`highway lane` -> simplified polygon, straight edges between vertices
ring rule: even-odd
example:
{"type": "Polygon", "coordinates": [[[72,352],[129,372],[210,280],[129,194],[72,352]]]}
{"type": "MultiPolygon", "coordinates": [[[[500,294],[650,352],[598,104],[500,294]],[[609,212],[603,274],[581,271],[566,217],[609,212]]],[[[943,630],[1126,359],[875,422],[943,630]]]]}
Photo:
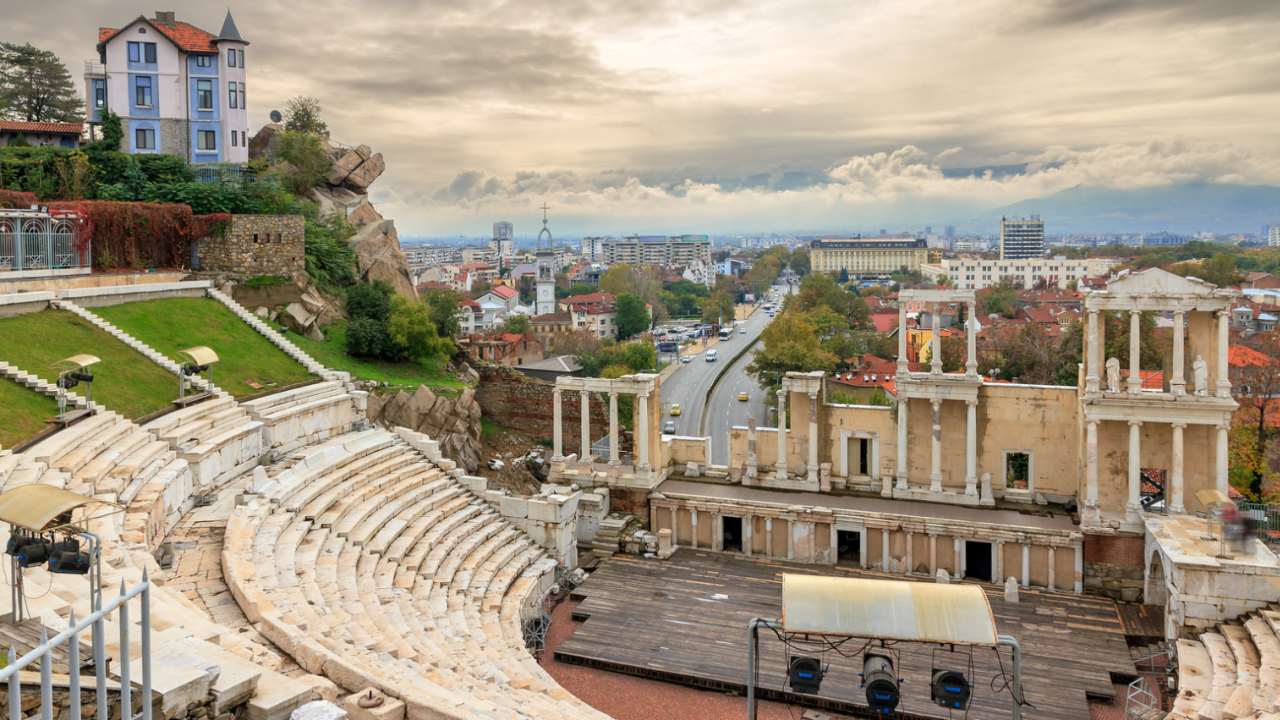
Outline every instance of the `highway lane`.
{"type": "MultiPolygon", "coordinates": [[[[725,375],[716,387],[707,410],[703,435],[711,437],[711,465],[727,465],[729,461],[729,431],[734,426],[747,426],[749,415],[754,415],[758,426],[769,425],[769,417],[764,402],[765,393],[745,371],[746,366],[750,364],[755,349],[741,357],[725,375]],[[738,400],[741,392],[748,393],[748,401],[738,400]]],[[[759,321],[758,330],[753,330],[754,335],[758,335],[771,319],[766,313],[760,312],[751,319],[759,321]]],[[[784,294],[796,287],[783,284],[774,288],[784,294]]]]}

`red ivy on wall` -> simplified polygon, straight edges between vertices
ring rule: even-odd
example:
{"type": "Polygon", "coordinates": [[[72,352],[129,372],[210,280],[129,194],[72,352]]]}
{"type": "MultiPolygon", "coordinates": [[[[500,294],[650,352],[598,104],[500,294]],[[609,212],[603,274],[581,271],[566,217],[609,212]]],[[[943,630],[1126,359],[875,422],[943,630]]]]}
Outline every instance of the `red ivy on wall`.
{"type": "Polygon", "coordinates": [[[116,268],[137,269],[156,267],[184,267],[190,265],[190,247],[193,240],[223,231],[229,225],[230,216],[226,214],[194,215],[188,205],[83,200],[51,202],[46,205],[51,209],[75,211],[85,219],[86,226],[83,237],[91,241],[93,266],[102,269],[116,268]]]}

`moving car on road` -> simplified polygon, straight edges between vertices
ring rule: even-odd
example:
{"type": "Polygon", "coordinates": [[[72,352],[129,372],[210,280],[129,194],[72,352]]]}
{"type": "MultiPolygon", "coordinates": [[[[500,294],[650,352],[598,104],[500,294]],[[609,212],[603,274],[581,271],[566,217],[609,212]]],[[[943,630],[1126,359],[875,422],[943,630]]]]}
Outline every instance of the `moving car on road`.
{"type": "Polygon", "coordinates": [[[748,330],[746,327],[744,327],[740,329],[740,334],[747,334],[748,330]]]}
{"type": "Polygon", "coordinates": [[[680,404],[675,403],[670,406],[670,416],[681,416],[681,408],[680,404]]]}
{"type": "Polygon", "coordinates": [[[705,358],[706,362],[715,362],[716,358],[716,349],[706,351],[705,358]]]}
{"type": "Polygon", "coordinates": [[[749,397],[748,398],[748,393],[744,391],[738,394],[738,401],[748,401],[749,397]]]}
{"type": "Polygon", "coordinates": [[[663,431],[664,434],[674,434],[676,431],[675,423],[672,421],[666,421],[663,431]]]}

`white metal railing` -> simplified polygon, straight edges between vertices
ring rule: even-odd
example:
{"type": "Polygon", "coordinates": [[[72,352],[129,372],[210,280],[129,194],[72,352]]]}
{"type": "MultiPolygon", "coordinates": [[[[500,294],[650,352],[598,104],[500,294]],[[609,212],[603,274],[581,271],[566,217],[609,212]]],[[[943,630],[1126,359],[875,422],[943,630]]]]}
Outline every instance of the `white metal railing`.
{"type": "Polygon", "coordinates": [[[8,720],[22,720],[20,670],[38,660],[40,664],[41,719],[53,720],[52,689],[52,650],[67,643],[69,687],[69,720],[82,720],[79,667],[79,633],[92,627],[92,648],[95,677],[97,720],[109,720],[106,681],[105,616],[114,611],[119,611],[119,679],[121,720],[152,720],[151,686],[150,583],[145,570],[142,581],[129,590],[121,581],[120,595],[78,623],[72,610],[67,629],[50,639],[42,628],[40,645],[18,659],[12,644],[8,652],[8,666],[0,670],[0,683],[7,682],[9,703],[8,720]],[[129,647],[129,614],[128,601],[139,596],[140,600],[142,695],[142,713],[136,717],[132,711],[129,647]]]}

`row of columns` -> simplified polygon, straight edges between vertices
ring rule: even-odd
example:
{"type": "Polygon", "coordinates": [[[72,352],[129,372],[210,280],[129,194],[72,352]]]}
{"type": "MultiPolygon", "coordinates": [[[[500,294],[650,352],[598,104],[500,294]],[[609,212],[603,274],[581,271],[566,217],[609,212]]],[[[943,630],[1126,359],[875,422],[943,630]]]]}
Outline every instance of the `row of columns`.
{"type": "MultiPolygon", "coordinates": [[[[966,302],[966,320],[965,325],[967,353],[965,367],[967,376],[977,376],[976,341],[976,301],[971,300],[966,302]]],[[[929,306],[932,319],[931,342],[931,363],[930,374],[942,375],[941,338],[940,302],[931,302],[929,306]]],[[[898,372],[904,374],[908,372],[906,307],[904,302],[899,302],[898,341],[898,372]]]]}
{"type": "MultiPolygon", "coordinates": [[[[1105,363],[1105,327],[1100,321],[1100,309],[1089,309],[1088,314],[1088,334],[1090,351],[1087,360],[1086,388],[1090,392],[1098,392],[1105,363]]],[[[1170,381],[1171,394],[1181,396],[1186,394],[1185,351],[1185,311],[1176,309],[1173,313],[1173,341],[1172,374],[1170,381]]],[[[1217,341],[1218,375],[1215,383],[1214,396],[1222,398],[1230,397],[1229,362],[1228,357],[1230,310],[1215,311],[1218,335],[1217,341]]],[[[1126,392],[1135,395],[1142,391],[1140,364],[1141,345],[1140,340],[1141,316],[1143,311],[1135,308],[1130,310],[1129,355],[1129,374],[1126,385],[1126,392]]]]}
{"type": "MultiPolygon", "coordinates": [[[[1131,522],[1140,522],[1142,469],[1141,440],[1143,421],[1133,420],[1128,422],[1129,432],[1128,489],[1126,507],[1126,519],[1131,522]]],[[[1184,431],[1187,426],[1185,422],[1170,423],[1172,429],[1171,446],[1172,457],[1167,495],[1168,512],[1178,514],[1185,513],[1184,489],[1185,459],[1184,431]]],[[[1217,435],[1215,465],[1215,488],[1221,492],[1227,493],[1229,465],[1228,467],[1229,425],[1219,423],[1216,427],[1217,435]]],[[[1087,460],[1089,464],[1086,492],[1092,503],[1086,502],[1087,507],[1097,507],[1097,420],[1089,421],[1087,460]]]]}
{"type": "MultiPolygon", "coordinates": [[[[648,425],[649,421],[647,403],[648,393],[638,393],[640,425],[635,431],[637,469],[649,469],[648,456],[648,425]]],[[[616,466],[621,465],[618,414],[618,391],[609,391],[609,465],[616,466]]],[[[564,460],[563,443],[563,431],[562,390],[556,387],[553,391],[553,454],[552,461],[559,462],[564,460]]],[[[580,390],[581,409],[580,413],[582,458],[590,454],[592,442],[590,432],[590,399],[591,391],[580,390]]]]}
{"type": "MultiPolygon", "coordinates": [[[[1004,560],[1005,540],[990,541],[992,554],[991,563],[994,582],[1002,582],[1002,578],[1007,577],[1004,560]]],[[[1033,544],[1024,539],[1021,544],[1021,562],[1019,584],[1024,587],[1030,587],[1030,550],[1033,544]]],[[[1074,592],[1083,593],[1083,560],[1082,543],[1074,543],[1072,547],[1075,564],[1074,592]]],[[[906,550],[903,574],[914,572],[914,530],[904,530],[906,537],[906,550]]],[[[1056,591],[1056,546],[1048,545],[1048,588],[1056,591]]],[[[963,576],[966,569],[961,538],[953,537],[954,568],[963,576]]],[[[937,573],[937,537],[940,533],[927,531],[929,536],[929,571],[931,575],[937,573]]],[[[890,529],[881,528],[881,546],[882,569],[887,570],[890,556],[890,529]]],[[[862,566],[866,567],[864,549],[862,566]]]]}
{"type": "MultiPolygon", "coordinates": [[[[808,449],[806,466],[807,472],[807,481],[814,483],[818,482],[819,469],[818,465],[819,449],[817,393],[809,393],[810,402],[808,422],[808,449]]],[[[778,424],[776,475],[780,479],[787,475],[787,432],[786,411],[788,388],[784,386],[776,392],[778,424]]]]}
{"type": "MultiPolygon", "coordinates": [[[[967,407],[966,427],[965,495],[977,495],[977,399],[969,399],[965,401],[967,407]]],[[[930,399],[932,409],[931,422],[931,452],[930,493],[942,493],[942,435],[941,412],[942,399],[930,399]]],[[[908,458],[907,454],[908,420],[907,404],[910,399],[901,395],[898,401],[898,433],[896,478],[898,490],[908,490],[908,458]]]]}

